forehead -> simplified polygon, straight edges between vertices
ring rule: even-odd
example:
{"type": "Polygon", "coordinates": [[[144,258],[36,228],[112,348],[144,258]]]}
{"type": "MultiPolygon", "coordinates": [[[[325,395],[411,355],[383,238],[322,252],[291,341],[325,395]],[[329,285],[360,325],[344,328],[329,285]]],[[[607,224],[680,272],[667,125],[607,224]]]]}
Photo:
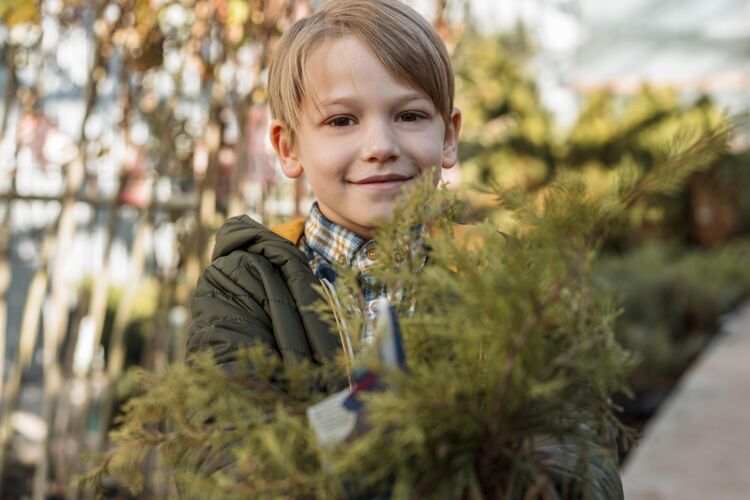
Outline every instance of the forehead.
{"type": "Polygon", "coordinates": [[[354,37],[353,36],[324,40],[311,50],[306,62],[304,81],[305,89],[302,106],[311,105],[318,107],[340,100],[360,98],[374,100],[401,99],[407,97],[426,100],[432,102],[428,95],[415,84],[400,78],[385,66],[370,48],[354,37]]]}

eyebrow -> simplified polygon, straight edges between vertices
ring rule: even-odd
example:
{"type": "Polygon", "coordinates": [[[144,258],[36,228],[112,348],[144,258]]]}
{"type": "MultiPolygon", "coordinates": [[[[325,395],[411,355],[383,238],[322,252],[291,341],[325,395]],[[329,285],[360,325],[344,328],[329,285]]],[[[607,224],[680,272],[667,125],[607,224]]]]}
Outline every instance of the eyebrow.
{"type": "MultiPolygon", "coordinates": [[[[343,96],[339,97],[335,97],[318,101],[319,106],[324,107],[339,105],[352,105],[356,103],[356,98],[352,96],[343,96]]],[[[398,105],[402,105],[406,103],[418,100],[430,101],[428,97],[415,91],[402,94],[398,96],[394,99],[394,103],[398,105]]]]}

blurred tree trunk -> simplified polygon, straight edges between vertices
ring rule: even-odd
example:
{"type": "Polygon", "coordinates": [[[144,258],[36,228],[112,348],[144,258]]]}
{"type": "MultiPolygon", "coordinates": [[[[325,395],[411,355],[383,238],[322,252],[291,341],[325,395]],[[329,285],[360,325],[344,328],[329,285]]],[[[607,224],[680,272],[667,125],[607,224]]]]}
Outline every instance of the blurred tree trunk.
{"type": "Polygon", "coordinates": [[[7,300],[6,295],[12,279],[12,271],[9,258],[10,244],[10,234],[12,203],[9,197],[6,201],[0,222],[0,394],[2,394],[3,389],[6,349],[7,321],[7,300]]]}
{"type": "MultiPolygon", "coordinates": [[[[51,241],[50,247],[54,246],[55,254],[50,281],[44,261],[37,272],[42,274],[45,288],[49,280],[51,287],[51,299],[49,321],[45,316],[44,329],[43,368],[44,377],[43,418],[46,424],[47,432],[42,460],[35,472],[33,494],[34,499],[42,499],[46,497],[47,482],[51,445],[53,438],[55,407],[61,384],[62,372],[60,368],[59,352],[62,341],[67,331],[69,311],[68,288],[65,275],[70,256],[70,249],[75,233],[74,207],[77,201],[76,197],[84,181],[87,144],[85,126],[96,104],[98,82],[103,75],[104,63],[97,36],[93,37],[94,60],[88,71],[86,88],[84,94],[84,112],[78,134],[76,158],[65,166],[66,174],[65,191],[62,199],[59,217],[47,235],[45,243],[51,241]]],[[[96,20],[100,17],[104,6],[102,2],[96,2],[94,8],[96,20]]],[[[39,298],[43,300],[43,292],[39,298]]]]}
{"type": "MultiPolygon", "coordinates": [[[[222,124],[220,118],[225,91],[223,85],[212,76],[209,84],[211,97],[209,111],[209,118],[205,135],[206,146],[208,151],[208,159],[203,177],[200,181],[198,193],[197,222],[192,235],[187,243],[190,250],[186,252],[185,275],[185,291],[183,296],[187,297],[191,296],[201,271],[207,264],[210,258],[209,237],[209,232],[215,222],[216,216],[216,187],[219,168],[219,151],[222,135],[222,124]]],[[[214,70],[218,73],[218,64],[214,70]]]]}
{"type": "MultiPolygon", "coordinates": [[[[127,165],[127,160],[121,164],[116,193],[108,207],[107,219],[102,256],[102,268],[93,281],[86,314],[86,318],[92,326],[93,334],[88,344],[83,346],[84,351],[91,352],[94,360],[101,347],[111,281],[111,260],[112,247],[116,237],[124,193],[128,184],[128,172],[134,165],[127,165]]],[[[92,409],[98,410],[98,418],[109,420],[109,413],[104,407],[104,403],[108,400],[109,382],[105,372],[101,380],[102,385],[99,405],[93,405],[96,389],[96,378],[99,374],[90,363],[79,376],[82,378],[83,396],[79,407],[73,412],[74,429],[65,429],[77,436],[76,442],[78,449],[73,452],[71,458],[72,463],[78,464],[77,472],[84,472],[85,464],[81,457],[81,453],[86,450],[87,422],[91,416],[92,409]]],[[[125,151],[133,151],[133,146],[130,135],[132,108],[132,98],[128,80],[130,73],[128,66],[124,66],[119,73],[119,90],[122,115],[119,126],[124,135],[125,151]]],[[[101,433],[98,431],[93,450],[100,450],[101,433]]],[[[129,318],[130,308],[126,308],[127,315],[119,321],[125,321],[123,332],[129,318]]],[[[137,162],[136,155],[132,155],[133,161],[137,162]]],[[[61,479],[67,483],[70,477],[61,479]]],[[[141,282],[138,275],[136,283],[141,282]]]]}
{"type": "MultiPolygon", "coordinates": [[[[10,245],[11,236],[12,214],[13,196],[16,190],[16,168],[14,164],[11,174],[11,184],[5,200],[5,207],[0,225],[0,394],[3,398],[3,406],[8,405],[5,392],[4,377],[6,353],[7,327],[7,292],[12,279],[12,269],[9,254],[11,250],[10,245]]],[[[2,471],[2,458],[0,458],[0,476],[2,471]]],[[[0,477],[0,487],[3,481],[0,477]]],[[[13,364],[10,369],[13,371],[13,364]]],[[[1,439],[0,443],[5,443],[1,439]]],[[[33,349],[33,343],[30,348],[33,349]]],[[[9,381],[11,376],[9,372],[9,381]]]]}
{"type": "Polygon", "coordinates": [[[5,90],[3,102],[3,111],[2,120],[0,123],[0,144],[4,140],[7,129],[11,109],[15,99],[18,86],[15,61],[16,53],[16,47],[12,43],[5,46],[5,71],[6,75],[5,90]]]}
{"type": "MultiPolygon", "coordinates": [[[[0,394],[3,394],[7,335],[7,291],[12,279],[12,269],[9,257],[10,247],[10,231],[12,223],[12,209],[13,201],[18,195],[16,188],[17,172],[18,138],[16,133],[14,157],[14,163],[11,168],[10,177],[10,186],[4,198],[5,208],[0,225],[0,394]]],[[[2,117],[0,125],[0,145],[4,140],[14,102],[18,97],[19,84],[16,70],[16,61],[17,47],[13,44],[8,44],[5,48],[5,62],[6,78],[2,117]]],[[[33,92],[28,94],[22,101],[18,121],[26,114],[33,114],[38,100],[43,81],[42,77],[45,60],[48,54],[44,53],[41,57],[36,75],[33,92]]],[[[0,476],[3,468],[2,458],[0,458],[0,476]]],[[[38,41],[34,48],[39,48],[42,44],[38,41]]]]}
{"type": "MultiPolygon", "coordinates": [[[[47,287],[47,275],[42,264],[35,273],[30,283],[25,302],[21,323],[18,347],[17,352],[10,367],[7,382],[4,386],[2,416],[0,422],[0,491],[2,487],[2,481],[4,477],[4,468],[10,449],[12,437],[11,418],[17,407],[19,401],[22,373],[30,363],[39,328],[40,312],[47,287]]],[[[49,258],[54,242],[54,238],[45,238],[42,248],[40,257],[42,262],[46,262],[49,258]]]]}
{"type": "MultiPolygon", "coordinates": [[[[93,281],[85,319],[91,326],[94,335],[89,339],[79,339],[76,349],[83,348],[83,350],[92,354],[92,363],[101,347],[101,341],[107,307],[111,276],[110,256],[118,225],[121,194],[126,185],[124,171],[119,177],[118,191],[110,206],[109,211],[102,256],[103,260],[101,269],[93,281]],[[88,341],[88,345],[82,345],[82,340],[88,341]]],[[[84,462],[81,458],[81,452],[86,449],[86,442],[87,422],[90,417],[96,382],[94,378],[97,374],[90,362],[84,369],[83,373],[76,374],[80,379],[82,389],[82,399],[79,406],[76,410],[74,420],[78,423],[68,432],[76,432],[77,437],[76,441],[78,448],[72,457],[72,461],[79,464],[79,472],[83,472],[84,462]]],[[[66,484],[71,478],[61,478],[66,484]]]]}
{"type": "MultiPolygon", "coordinates": [[[[245,175],[245,170],[248,162],[247,145],[247,137],[248,105],[246,99],[238,98],[234,107],[234,111],[238,126],[238,135],[235,147],[236,154],[235,159],[235,163],[232,167],[229,185],[230,192],[227,204],[227,218],[244,213],[246,209],[243,197],[243,190],[245,175]]],[[[252,75],[251,78],[255,79],[258,75],[252,75]]]]}
{"type": "MultiPolygon", "coordinates": [[[[13,205],[13,197],[16,192],[16,173],[17,169],[14,164],[10,173],[11,181],[8,193],[5,197],[5,207],[0,224],[0,395],[4,395],[5,386],[4,381],[7,334],[7,292],[10,286],[12,279],[12,268],[9,255],[11,250],[10,242],[11,238],[12,213],[13,205]]],[[[0,457],[0,475],[2,472],[2,460],[0,457]]],[[[3,438],[0,438],[0,443],[4,443],[3,438]]],[[[0,487],[3,481],[0,478],[0,487]]],[[[3,399],[4,402],[8,400],[3,399]]]]}
{"type": "Polygon", "coordinates": [[[145,259],[145,236],[153,231],[150,222],[150,210],[145,210],[136,224],[136,230],[130,253],[130,261],[128,277],[123,293],[115,313],[109,345],[106,379],[106,386],[101,397],[101,415],[98,442],[96,446],[96,451],[103,452],[106,446],[115,397],[116,386],[122,374],[125,362],[126,350],[125,335],[127,326],[130,320],[134,303],[141,284],[145,259]]]}

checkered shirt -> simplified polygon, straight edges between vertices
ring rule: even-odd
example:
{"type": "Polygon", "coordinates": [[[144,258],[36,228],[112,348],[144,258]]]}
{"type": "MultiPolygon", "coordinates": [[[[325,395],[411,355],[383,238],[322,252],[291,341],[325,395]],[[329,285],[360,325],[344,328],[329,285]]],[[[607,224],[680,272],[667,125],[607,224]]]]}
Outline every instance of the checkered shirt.
{"type": "MultiPolygon", "coordinates": [[[[376,257],[376,248],[377,244],[375,240],[366,240],[349,230],[327,219],[320,211],[316,202],[312,207],[305,223],[304,232],[298,246],[308,258],[309,264],[314,274],[319,278],[326,277],[325,273],[331,273],[331,266],[335,267],[334,263],[356,269],[359,274],[364,300],[361,306],[366,318],[366,328],[362,335],[362,340],[366,342],[370,341],[373,333],[371,326],[375,318],[378,299],[383,298],[391,299],[391,295],[384,285],[377,283],[368,271],[373,264],[376,257]]],[[[331,281],[335,287],[335,276],[327,281],[331,281]]]]}

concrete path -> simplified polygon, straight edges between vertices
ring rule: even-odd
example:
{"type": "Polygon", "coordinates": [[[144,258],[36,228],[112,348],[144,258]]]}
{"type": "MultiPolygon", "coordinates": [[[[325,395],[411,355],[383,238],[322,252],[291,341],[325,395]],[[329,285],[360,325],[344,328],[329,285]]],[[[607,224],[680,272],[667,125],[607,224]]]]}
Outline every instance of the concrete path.
{"type": "Polygon", "coordinates": [[[624,469],[623,478],[626,500],[750,500],[750,303],[743,307],[725,324],[724,333],[717,337],[709,348],[690,369],[668,401],[648,426],[638,446],[632,451],[624,469]]]}

